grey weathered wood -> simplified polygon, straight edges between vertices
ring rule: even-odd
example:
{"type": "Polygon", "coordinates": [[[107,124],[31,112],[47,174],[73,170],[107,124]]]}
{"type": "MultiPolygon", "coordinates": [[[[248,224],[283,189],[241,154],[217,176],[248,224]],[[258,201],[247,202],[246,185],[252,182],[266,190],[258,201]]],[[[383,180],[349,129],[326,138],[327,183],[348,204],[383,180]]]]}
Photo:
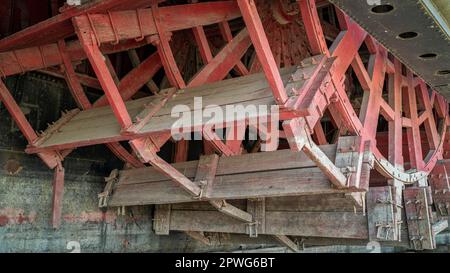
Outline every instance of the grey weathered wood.
{"type": "Polygon", "coordinates": [[[337,146],[337,150],[335,162],[336,167],[341,168],[341,170],[347,177],[347,183],[349,187],[360,188],[360,183],[361,175],[364,153],[364,146],[362,142],[362,137],[358,136],[345,136],[343,137],[339,137],[337,146]]]}
{"type": "Polygon", "coordinates": [[[193,231],[185,231],[186,234],[192,238],[206,245],[211,245],[211,243],[210,239],[205,236],[203,232],[193,231]]]}
{"type": "Polygon", "coordinates": [[[407,222],[409,237],[411,243],[411,247],[417,250],[431,249],[435,249],[435,239],[432,228],[430,211],[428,206],[427,189],[419,187],[409,187],[403,191],[405,206],[405,211],[407,222]]]}
{"type": "MultiPolygon", "coordinates": [[[[332,188],[328,179],[319,168],[315,167],[313,161],[307,160],[303,152],[281,151],[253,154],[231,157],[222,157],[219,161],[213,185],[208,190],[205,200],[261,198],[265,197],[310,195],[319,194],[332,194],[348,192],[348,190],[332,188]]],[[[165,177],[152,168],[152,167],[140,169],[127,170],[120,172],[120,177],[110,201],[110,206],[121,206],[193,202],[197,200],[188,194],[180,187],[172,183],[165,177]]],[[[172,165],[179,172],[191,180],[196,176],[198,161],[179,163],[172,165]]],[[[324,146],[323,150],[331,157],[333,157],[334,146],[324,146]]]]}
{"type": "MultiPolygon", "coordinates": [[[[192,107],[194,102],[194,97],[202,97],[203,101],[203,109],[209,105],[217,105],[224,110],[227,105],[242,104],[244,107],[248,105],[276,105],[271,91],[263,74],[259,74],[222,81],[193,88],[182,89],[156,113],[152,117],[151,121],[147,123],[145,127],[140,130],[140,134],[148,135],[154,133],[158,133],[171,130],[172,126],[178,119],[177,117],[171,117],[172,108],[177,105],[184,105],[192,107]]],[[[76,142],[76,147],[108,142],[112,139],[117,140],[128,140],[126,136],[121,135],[121,128],[114,116],[110,107],[108,106],[82,111],[61,128],[58,132],[42,143],[37,149],[53,147],[60,145],[66,145],[70,146],[76,142]]],[[[159,99],[155,96],[152,96],[132,101],[126,102],[126,107],[131,117],[138,115],[144,105],[154,102],[159,99]]],[[[282,69],[282,76],[285,83],[289,80],[290,75],[294,72],[296,68],[282,69]]],[[[232,112],[224,118],[228,121],[236,120],[232,112]]],[[[36,151],[35,148],[30,151],[36,151]]]]}
{"type": "MultiPolygon", "coordinates": [[[[206,200],[223,199],[240,199],[257,198],[281,196],[293,196],[343,193],[348,191],[332,188],[328,179],[319,168],[303,168],[298,169],[229,175],[217,177],[213,187],[206,200]]],[[[129,185],[117,187],[112,195],[109,206],[124,206],[154,204],[193,202],[197,200],[177,185],[168,181],[156,182],[129,185]]]]}
{"type": "Polygon", "coordinates": [[[396,218],[394,213],[394,209],[393,205],[394,201],[392,193],[392,187],[388,186],[384,187],[371,187],[367,195],[367,203],[369,227],[369,239],[372,241],[393,241],[398,240],[396,226],[396,218]]]}
{"type": "Polygon", "coordinates": [[[264,234],[265,232],[265,224],[266,226],[265,219],[265,212],[266,214],[265,207],[265,198],[261,198],[259,199],[251,199],[247,200],[247,210],[252,216],[253,214],[253,222],[257,224],[257,233],[260,234],[264,234]]]}
{"type": "Polygon", "coordinates": [[[163,205],[156,205],[155,207],[154,216],[153,227],[156,235],[169,235],[170,228],[171,210],[171,205],[167,205],[165,204],[163,205]]]}
{"type": "Polygon", "coordinates": [[[294,252],[299,252],[299,249],[296,243],[294,242],[288,237],[284,235],[275,235],[274,238],[281,243],[281,244],[294,252]]]}
{"type": "MultiPolygon", "coordinates": [[[[341,213],[337,212],[288,212],[266,211],[266,230],[265,234],[276,235],[301,236],[339,238],[368,239],[367,224],[367,219],[364,215],[346,212],[341,213]]],[[[221,213],[212,211],[201,211],[173,210],[171,214],[170,229],[181,231],[189,230],[194,231],[217,232],[247,234],[247,225],[241,221],[221,215],[221,213]]]]}

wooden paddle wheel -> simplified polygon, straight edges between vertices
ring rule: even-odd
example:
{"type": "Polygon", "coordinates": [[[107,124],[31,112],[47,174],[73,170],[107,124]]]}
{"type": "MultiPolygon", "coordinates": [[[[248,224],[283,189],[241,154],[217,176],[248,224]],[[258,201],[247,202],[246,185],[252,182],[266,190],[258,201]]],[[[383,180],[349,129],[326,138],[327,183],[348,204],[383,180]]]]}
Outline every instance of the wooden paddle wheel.
{"type": "Polygon", "coordinates": [[[447,100],[407,67],[342,11],[326,1],[303,0],[291,1],[278,0],[180,1],[105,0],[90,2],[81,6],[64,6],[60,14],[0,41],[0,73],[4,77],[36,70],[65,79],[79,108],[66,112],[43,133],[34,130],[4,84],[0,81],[0,97],[29,143],[26,152],[39,156],[48,167],[55,170],[52,222],[56,229],[60,224],[64,182],[63,158],[79,147],[104,144],[125,163],[125,169],[113,171],[99,200],[100,208],[118,208],[121,213],[129,206],[155,205],[154,229],[157,234],[168,235],[172,231],[182,231],[210,245],[218,233],[241,234],[277,241],[296,251],[304,244],[364,244],[378,242],[421,250],[435,248],[435,235],[448,227],[450,189],[447,173],[449,110],[447,100]],[[103,90],[104,96],[94,101],[86,95],[85,89],[103,90]]]}

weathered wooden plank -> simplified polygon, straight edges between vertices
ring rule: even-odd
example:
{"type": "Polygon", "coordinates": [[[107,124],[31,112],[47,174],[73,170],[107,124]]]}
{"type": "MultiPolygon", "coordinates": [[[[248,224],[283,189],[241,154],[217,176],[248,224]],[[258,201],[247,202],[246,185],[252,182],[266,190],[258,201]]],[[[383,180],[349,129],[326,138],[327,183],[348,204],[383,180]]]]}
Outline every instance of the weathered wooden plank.
{"type": "MultiPolygon", "coordinates": [[[[290,150],[279,150],[279,151],[260,153],[246,154],[230,157],[221,157],[218,164],[216,175],[219,176],[234,174],[249,173],[263,171],[268,171],[290,169],[316,167],[315,163],[310,160],[304,153],[290,150]],[[246,161],[246,165],[241,163],[246,161]]],[[[166,177],[150,167],[151,168],[140,168],[124,170],[120,170],[120,181],[119,185],[133,184],[137,184],[149,182],[167,181],[166,177]]],[[[196,174],[198,163],[197,161],[188,161],[171,164],[173,167],[190,179],[194,179],[196,174]]],[[[332,144],[330,145],[321,145],[320,148],[330,159],[334,158],[336,151],[336,145],[332,144]]]]}
{"type": "MultiPolygon", "coordinates": [[[[361,214],[350,213],[346,212],[342,213],[334,212],[282,212],[266,211],[266,230],[265,234],[278,235],[320,237],[337,238],[368,239],[367,224],[367,218],[361,214]]],[[[176,230],[183,231],[187,230],[194,231],[236,233],[247,234],[247,225],[239,220],[227,217],[223,217],[219,212],[209,211],[199,211],[173,210],[171,214],[170,226],[170,230],[176,230]]]]}
{"type": "Polygon", "coordinates": [[[272,211],[286,211],[309,212],[354,212],[363,213],[363,207],[355,207],[354,202],[350,199],[345,197],[345,195],[341,193],[336,194],[316,195],[295,196],[285,197],[265,198],[265,206],[267,210],[272,211]]]}
{"type": "Polygon", "coordinates": [[[417,250],[431,249],[435,249],[435,238],[432,230],[431,221],[431,217],[429,209],[429,205],[427,195],[427,188],[412,187],[406,188],[403,192],[405,205],[405,211],[407,220],[409,239],[413,248],[417,250]]]}
{"type": "MultiPolygon", "coordinates": [[[[330,183],[327,178],[303,152],[297,152],[289,150],[280,150],[280,151],[242,155],[231,157],[221,157],[218,164],[213,185],[209,185],[203,196],[205,200],[224,199],[238,199],[280,196],[293,196],[344,193],[348,191],[331,188],[330,183]]],[[[136,169],[124,170],[120,172],[119,180],[115,187],[115,190],[110,202],[110,206],[122,206],[171,203],[196,202],[196,200],[152,167],[136,169]]],[[[198,175],[198,161],[174,163],[172,167],[189,179],[194,180],[198,175]]],[[[328,157],[333,158],[336,152],[336,145],[324,145],[320,147],[328,157]]],[[[349,202],[346,208],[353,206],[349,202]]]]}
{"type": "MultiPolygon", "coordinates": [[[[332,188],[328,179],[319,168],[304,168],[302,169],[297,169],[230,175],[216,177],[214,184],[208,195],[204,196],[204,200],[225,199],[235,199],[258,198],[280,196],[290,196],[344,193],[348,191],[332,188]]],[[[192,202],[197,200],[188,194],[180,187],[168,181],[155,182],[117,186],[110,202],[110,206],[123,206],[172,203],[192,202]]]]}
{"type": "Polygon", "coordinates": [[[253,221],[256,226],[255,225],[257,233],[257,234],[261,234],[265,233],[265,212],[266,214],[265,198],[262,198],[258,199],[249,199],[247,202],[247,210],[252,216],[253,214],[253,221]]]}
{"type": "MultiPolygon", "coordinates": [[[[238,104],[243,107],[259,105],[265,105],[269,107],[275,104],[271,92],[268,88],[267,82],[262,75],[252,75],[247,77],[243,77],[203,86],[196,88],[179,90],[173,99],[167,102],[163,108],[155,114],[149,123],[140,130],[139,137],[171,130],[173,125],[179,118],[171,115],[173,108],[178,105],[184,105],[193,108],[195,102],[194,97],[202,97],[202,109],[211,105],[218,105],[226,114],[223,121],[230,122],[236,120],[235,114],[231,111],[225,111],[227,105],[234,105],[238,104]]],[[[125,136],[121,133],[121,129],[117,121],[114,117],[110,107],[102,107],[83,111],[72,119],[71,122],[62,127],[60,131],[49,139],[37,147],[32,147],[26,151],[33,152],[44,149],[64,149],[115,141],[129,140],[130,136],[125,136]]],[[[154,101],[156,97],[148,97],[143,99],[127,102],[125,105],[128,113],[132,116],[136,116],[143,106],[154,101]]],[[[287,81],[293,70],[286,69],[282,70],[285,80],[287,81]]],[[[193,130],[192,126],[187,126],[186,131],[193,130]]],[[[223,126],[224,123],[221,119],[219,126],[223,126]]],[[[251,117],[257,117],[258,113],[254,113],[251,117]]],[[[201,114],[200,108],[195,114],[201,114]]],[[[209,119],[204,119],[202,123],[206,123],[209,119]]]]}
{"type": "Polygon", "coordinates": [[[392,192],[392,188],[389,186],[384,187],[374,187],[369,190],[367,197],[367,202],[369,225],[369,239],[372,241],[391,241],[398,240],[397,236],[398,232],[395,230],[397,226],[395,222],[394,208],[393,207],[394,201],[392,192]]]}

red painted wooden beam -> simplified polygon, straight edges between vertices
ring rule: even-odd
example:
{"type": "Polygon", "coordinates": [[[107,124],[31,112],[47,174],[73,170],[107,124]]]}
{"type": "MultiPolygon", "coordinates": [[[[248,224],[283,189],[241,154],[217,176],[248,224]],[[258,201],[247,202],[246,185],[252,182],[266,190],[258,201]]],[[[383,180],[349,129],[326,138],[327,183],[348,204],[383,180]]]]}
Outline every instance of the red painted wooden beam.
{"type": "Polygon", "coordinates": [[[133,39],[139,39],[154,35],[160,35],[166,32],[171,32],[183,29],[188,29],[200,26],[209,25],[229,20],[235,19],[241,16],[238,7],[234,1],[218,1],[214,2],[207,2],[192,4],[156,7],[150,9],[118,11],[107,14],[103,13],[93,14],[89,14],[89,18],[86,16],[77,16],[73,19],[78,27],[82,31],[93,28],[96,36],[97,41],[101,44],[133,39]]]}
{"type": "Polygon", "coordinates": [[[88,13],[93,13],[104,12],[109,10],[132,9],[147,7],[149,2],[145,0],[128,1],[130,0],[94,0],[87,4],[82,6],[69,9],[62,13],[54,17],[23,30],[0,41],[0,52],[6,51],[15,48],[22,48],[31,47],[53,43],[57,41],[73,35],[75,33],[71,21],[72,17],[88,13]]]}
{"type": "Polygon", "coordinates": [[[316,1],[314,0],[298,0],[303,21],[308,38],[311,51],[312,55],[327,54],[328,49],[317,12],[316,1]]]}
{"type": "MultiPolygon", "coordinates": [[[[132,122],[123,100],[106,63],[106,60],[96,42],[94,35],[93,30],[86,30],[81,29],[79,24],[77,24],[78,20],[74,20],[77,34],[88,58],[106,95],[106,96],[111,107],[122,128],[125,129],[131,126],[132,122]]],[[[83,17],[87,19],[87,15],[83,17]]]]}
{"type": "MultiPolygon", "coordinates": [[[[129,100],[137,91],[147,83],[149,79],[153,77],[161,68],[162,66],[160,57],[158,53],[155,53],[150,56],[137,67],[128,73],[120,82],[118,86],[119,91],[122,98],[125,101],[129,100]]],[[[106,96],[103,96],[94,103],[94,107],[99,107],[103,106],[108,105],[108,101],[106,96]]]]}
{"type": "Polygon", "coordinates": [[[254,0],[237,0],[238,4],[247,27],[258,57],[258,59],[261,65],[278,104],[284,105],[288,98],[276,63],[269,44],[268,40],[264,31],[264,27],[258,14],[254,0]]]}
{"type": "Polygon", "coordinates": [[[77,76],[72,63],[66,51],[66,45],[64,40],[60,40],[58,43],[59,51],[61,55],[62,60],[65,73],[65,77],[68,84],[70,90],[76,102],[81,109],[87,109],[91,108],[91,104],[85,93],[83,88],[78,80],[77,76]]]}
{"type": "MultiPolygon", "coordinates": [[[[26,72],[59,65],[63,64],[62,57],[59,51],[57,42],[36,47],[31,47],[23,49],[9,51],[0,53],[0,76],[4,77],[26,72]]],[[[138,42],[131,40],[115,45],[105,44],[100,47],[101,51],[106,54],[111,54],[135,48],[141,47],[147,44],[146,40],[138,42]]],[[[87,58],[87,57],[79,41],[66,42],[66,52],[72,62],[78,62],[87,58]]]]}
{"type": "Polygon", "coordinates": [[[233,69],[251,45],[251,41],[246,29],[244,29],[228,44],[205,66],[203,67],[189,84],[189,87],[193,87],[221,80],[227,76],[231,69],[233,69]]]}

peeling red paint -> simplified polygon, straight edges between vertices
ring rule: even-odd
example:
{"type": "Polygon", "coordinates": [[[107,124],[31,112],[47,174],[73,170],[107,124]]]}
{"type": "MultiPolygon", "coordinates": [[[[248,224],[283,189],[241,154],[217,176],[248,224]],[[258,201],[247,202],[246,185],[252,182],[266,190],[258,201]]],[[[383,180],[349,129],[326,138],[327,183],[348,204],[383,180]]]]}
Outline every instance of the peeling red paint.
{"type": "Polygon", "coordinates": [[[0,209],[0,226],[12,225],[16,225],[29,224],[34,223],[36,218],[36,212],[32,211],[27,215],[25,214],[23,209],[13,208],[2,208],[4,209],[0,209]]]}
{"type": "Polygon", "coordinates": [[[9,221],[8,217],[4,216],[5,215],[0,215],[0,226],[4,226],[8,224],[9,222],[9,221]]]}

